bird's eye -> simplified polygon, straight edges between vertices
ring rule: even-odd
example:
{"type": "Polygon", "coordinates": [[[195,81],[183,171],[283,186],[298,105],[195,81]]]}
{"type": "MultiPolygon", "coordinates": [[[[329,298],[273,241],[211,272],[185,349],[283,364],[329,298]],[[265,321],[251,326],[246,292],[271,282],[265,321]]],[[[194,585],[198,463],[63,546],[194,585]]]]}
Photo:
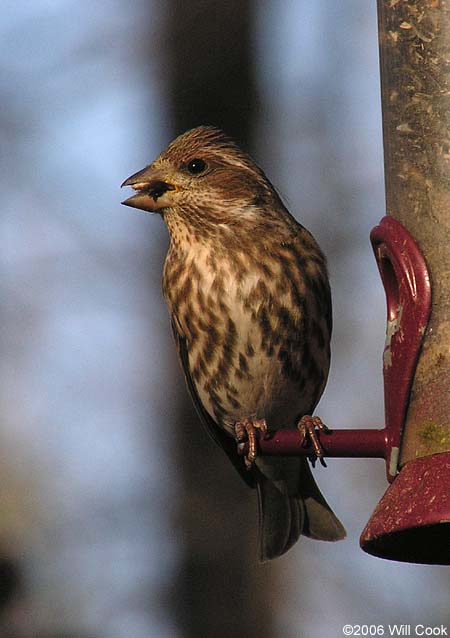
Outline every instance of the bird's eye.
{"type": "Polygon", "coordinates": [[[200,159],[193,159],[187,164],[187,168],[190,173],[194,175],[196,175],[204,171],[207,167],[207,166],[204,160],[200,159]]]}

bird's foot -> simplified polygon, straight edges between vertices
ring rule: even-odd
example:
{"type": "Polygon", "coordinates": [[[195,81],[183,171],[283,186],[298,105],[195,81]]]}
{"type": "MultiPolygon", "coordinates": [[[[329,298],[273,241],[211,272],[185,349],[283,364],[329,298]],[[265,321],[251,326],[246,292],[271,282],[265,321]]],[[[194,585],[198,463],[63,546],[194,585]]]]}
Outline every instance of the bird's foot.
{"type": "Polygon", "coordinates": [[[267,434],[267,424],[265,419],[245,419],[235,424],[235,436],[238,444],[248,440],[248,452],[244,459],[246,468],[250,470],[254,463],[257,455],[256,430],[260,430],[264,439],[267,434]]]}
{"type": "Polygon", "coordinates": [[[316,430],[327,433],[331,430],[324,424],[320,418],[316,416],[314,417],[308,415],[304,415],[300,420],[297,426],[303,440],[302,445],[306,445],[311,444],[314,451],[314,455],[310,457],[313,467],[314,467],[317,458],[323,466],[326,467],[326,462],[325,464],[323,449],[318,438],[316,430]]]}

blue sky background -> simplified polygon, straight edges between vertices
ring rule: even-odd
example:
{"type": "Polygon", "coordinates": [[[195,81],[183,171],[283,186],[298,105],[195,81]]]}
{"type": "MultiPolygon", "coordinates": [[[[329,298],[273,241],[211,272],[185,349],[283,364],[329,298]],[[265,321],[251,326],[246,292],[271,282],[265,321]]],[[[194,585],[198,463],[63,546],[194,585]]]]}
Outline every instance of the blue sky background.
{"type": "MultiPolygon", "coordinates": [[[[171,105],[167,101],[164,2],[104,2],[41,1],[34,3],[4,3],[0,28],[2,164],[1,270],[2,330],[0,456],[0,550],[21,560],[26,586],[22,598],[9,613],[8,625],[22,638],[63,628],[107,638],[170,638],[184,635],[162,601],[175,576],[180,547],[172,516],[179,477],[171,461],[171,445],[177,435],[170,427],[185,392],[159,287],[167,236],[161,220],[121,206],[120,182],[152,159],[169,142],[171,105]]],[[[352,0],[340,4],[331,0],[266,2],[256,5],[254,41],[259,97],[254,145],[257,158],[299,220],[313,232],[329,258],[334,305],[333,363],[328,388],[318,410],[324,421],[337,427],[379,427],[383,422],[381,363],[385,322],[384,296],[369,243],[368,234],[384,213],[383,172],[375,2],[352,0]]],[[[386,624],[399,623],[449,624],[449,577],[446,568],[403,564],[375,559],[359,550],[358,536],[387,486],[381,460],[333,460],[316,472],[317,479],[349,531],[347,541],[332,546],[305,540],[277,564],[278,628],[283,638],[340,636],[344,623],[386,624]]]]}

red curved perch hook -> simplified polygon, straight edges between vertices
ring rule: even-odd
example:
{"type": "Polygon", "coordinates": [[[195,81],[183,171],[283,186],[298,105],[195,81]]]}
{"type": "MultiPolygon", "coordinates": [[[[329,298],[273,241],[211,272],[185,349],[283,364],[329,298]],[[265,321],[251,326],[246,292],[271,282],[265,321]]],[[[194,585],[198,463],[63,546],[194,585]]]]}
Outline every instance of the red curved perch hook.
{"type": "Polygon", "coordinates": [[[371,232],[371,241],[386,294],[387,310],[387,320],[386,339],[383,356],[383,366],[384,384],[387,476],[390,482],[396,477],[402,433],[409,401],[410,392],[421,344],[430,315],[431,305],[431,291],[430,278],[425,260],[418,246],[406,228],[394,218],[386,216],[371,232]]]}
{"type": "MultiPolygon", "coordinates": [[[[431,309],[431,291],[429,275],[423,255],[412,237],[403,225],[392,217],[385,216],[371,234],[371,241],[386,294],[387,306],[387,320],[386,341],[383,356],[383,364],[386,425],[384,429],[339,429],[329,433],[319,432],[318,437],[326,457],[370,457],[386,459],[388,481],[392,481],[396,476],[402,431],[408,405],[409,394],[421,344],[431,309]]],[[[259,439],[259,452],[264,454],[301,455],[313,455],[312,447],[302,447],[299,433],[292,429],[281,429],[264,440],[259,439]]],[[[238,446],[238,454],[247,453],[247,446],[238,446]]]]}

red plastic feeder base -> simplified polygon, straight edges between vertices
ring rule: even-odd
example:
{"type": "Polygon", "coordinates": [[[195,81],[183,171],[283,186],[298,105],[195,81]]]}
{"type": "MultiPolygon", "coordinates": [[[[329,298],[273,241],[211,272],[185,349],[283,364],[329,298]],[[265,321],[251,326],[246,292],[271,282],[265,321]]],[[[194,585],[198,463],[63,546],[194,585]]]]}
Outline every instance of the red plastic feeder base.
{"type": "Polygon", "coordinates": [[[360,541],[361,548],[368,553],[385,559],[428,564],[450,564],[450,453],[442,453],[416,459],[406,463],[384,495],[362,533],[360,541]]]}

